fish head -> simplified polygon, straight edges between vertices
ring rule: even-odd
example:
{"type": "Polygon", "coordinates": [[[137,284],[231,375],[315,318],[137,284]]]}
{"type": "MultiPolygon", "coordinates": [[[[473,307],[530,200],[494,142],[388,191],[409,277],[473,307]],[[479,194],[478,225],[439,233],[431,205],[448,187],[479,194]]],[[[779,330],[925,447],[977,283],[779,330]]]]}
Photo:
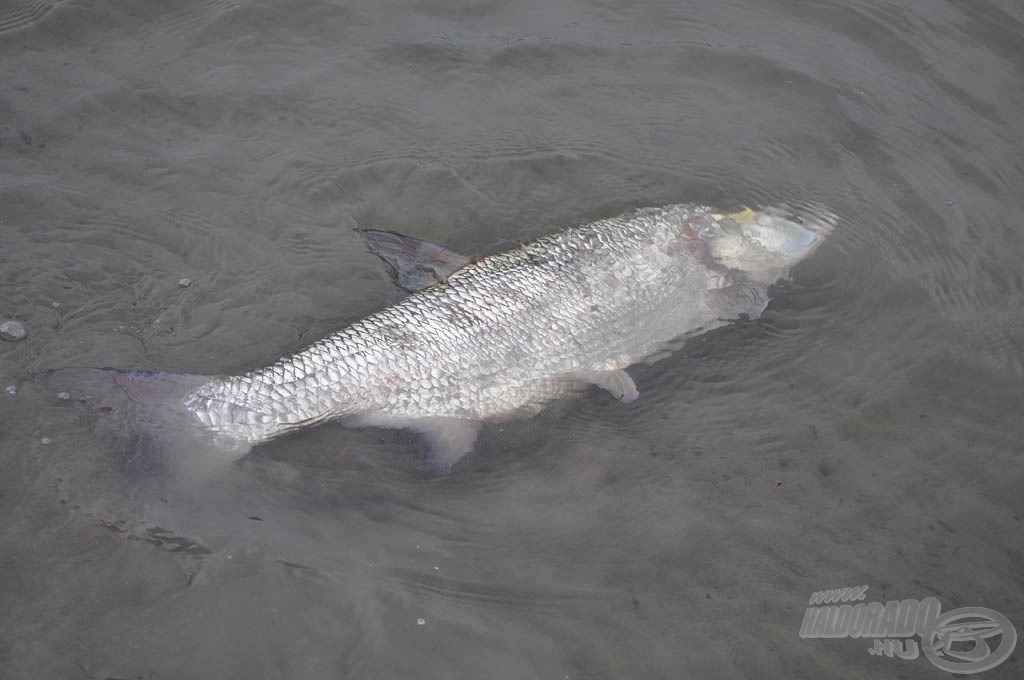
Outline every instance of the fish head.
{"type": "Polygon", "coordinates": [[[770,284],[787,276],[791,267],[814,252],[835,226],[835,216],[823,210],[809,211],[802,215],[779,206],[755,211],[749,208],[738,212],[727,214],[705,213],[696,234],[705,245],[706,252],[715,265],[744,273],[748,279],[766,284],[770,284]]]}

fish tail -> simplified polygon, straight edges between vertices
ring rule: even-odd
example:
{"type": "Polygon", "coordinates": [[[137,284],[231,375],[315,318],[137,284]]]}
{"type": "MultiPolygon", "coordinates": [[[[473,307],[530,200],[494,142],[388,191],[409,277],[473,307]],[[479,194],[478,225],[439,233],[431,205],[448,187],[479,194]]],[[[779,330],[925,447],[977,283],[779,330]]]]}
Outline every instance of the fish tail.
{"type": "Polygon", "coordinates": [[[96,432],[124,446],[124,468],[127,475],[132,477],[179,467],[183,458],[194,460],[189,465],[194,468],[196,458],[219,458],[216,442],[204,432],[200,423],[184,404],[185,397],[198,386],[212,379],[208,376],[110,368],[70,367],[46,371],[41,378],[51,398],[58,402],[87,408],[96,415],[96,432]]]}
{"type": "Polygon", "coordinates": [[[168,464],[166,457],[168,431],[143,423],[137,423],[134,430],[126,440],[123,454],[123,474],[130,479],[137,479],[166,469],[168,464]]]}

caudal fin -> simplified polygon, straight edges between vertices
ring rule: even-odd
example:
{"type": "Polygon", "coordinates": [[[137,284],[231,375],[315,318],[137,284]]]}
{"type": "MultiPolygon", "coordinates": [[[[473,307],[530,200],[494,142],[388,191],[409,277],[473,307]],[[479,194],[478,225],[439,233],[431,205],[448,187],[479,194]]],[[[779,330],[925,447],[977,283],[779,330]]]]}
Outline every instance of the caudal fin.
{"type": "Polygon", "coordinates": [[[47,371],[42,380],[54,401],[89,408],[96,416],[96,428],[99,433],[112,438],[125,448],[125,472],[130,475],[171,468],[180,468],[184,461],[191,460],[187,465],[195,467],[195,460],[219,458],[213,441],[205,435],[199,422],[184,406],[184,398],[192,390],[211,379],[207,376],[109,368],[71,367],[47,371]]]}

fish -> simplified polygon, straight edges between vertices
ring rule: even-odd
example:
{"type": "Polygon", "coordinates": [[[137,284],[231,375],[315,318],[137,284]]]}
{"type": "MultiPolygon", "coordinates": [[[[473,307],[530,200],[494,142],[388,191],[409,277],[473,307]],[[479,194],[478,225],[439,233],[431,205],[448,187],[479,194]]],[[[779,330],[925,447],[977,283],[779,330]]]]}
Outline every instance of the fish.
{"type": "Polygon", "coordinates": [[[223,460],[238,460],[253,446],[329,420],[356,427],[402,428],[418,432],[426,442],[425,469],[430,476],[446,475],[473,447],[482,424],[533,417],[551,402],[596,386],[623,403],[636,401],[640,392],[626,368],[668,355],[686,339],[743,318],[757,319],[768,305],[770,286],[788,277],[793,266],[813,254],[837,224],[836,215],[816,205],[796,211],[781,205],[723,213],[703,204],[676,204],[649,208],[568,228],[502,253],[474,258],[418,238],[380,229],[358,229],[371,251],[383,261],[394,283],[409,296],[266,366],[240,375],[214,377],[122,369],[73,367],[51,371],[45,379],[59,400],[90,404],[108,421],[108,428],[132,441],[131,461],[182,437],[223,460]]]}

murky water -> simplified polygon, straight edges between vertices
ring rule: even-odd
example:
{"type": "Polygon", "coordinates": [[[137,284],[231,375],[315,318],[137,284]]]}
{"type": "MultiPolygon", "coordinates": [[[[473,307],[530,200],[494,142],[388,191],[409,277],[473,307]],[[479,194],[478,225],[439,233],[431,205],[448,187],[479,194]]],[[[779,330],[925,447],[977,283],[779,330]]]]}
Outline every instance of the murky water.
{"type": "MultiPolygon", "coordinates": [[[[946,610],[975,605],[999,611],[1024,632],[1023,289],[1020,187],[1024,185],[1024,10],[1019,3],[577,2],[96,2],[9,0],[0,9],[0,319],[19,319],[29,337],[0,345],[0,426],[0,675],[6,678],[292,678],[945,677],[931,662],[869,655],[869,639],[804,639],[798,634],[812,591],[868,584],[868,602],[935,596],[946,610]],[[206,374],[236,372],[262,365],[386,304],[390,285],[351,227],[386,226],[473,253],[495,252],[565,226],[641,206],[692,200],[729,206],[814,199],[841,215],[841,228],[782,288],[763,319],[718,330],[657,365],[632,369],[642,397],[627,407],[596,391],[527,421],[485,428],[475,453],[444,480],[422,479],[417,439],[407,433],[323,426],[261,447],[211,485],[153,491],[123,478],[120,453],[72,410],[49,403],[29,376],[50,366],[114,365],[206,374]]],[[[1024,652],[1019,649],[985,678],[1019,678],[1024,652]]]]}

